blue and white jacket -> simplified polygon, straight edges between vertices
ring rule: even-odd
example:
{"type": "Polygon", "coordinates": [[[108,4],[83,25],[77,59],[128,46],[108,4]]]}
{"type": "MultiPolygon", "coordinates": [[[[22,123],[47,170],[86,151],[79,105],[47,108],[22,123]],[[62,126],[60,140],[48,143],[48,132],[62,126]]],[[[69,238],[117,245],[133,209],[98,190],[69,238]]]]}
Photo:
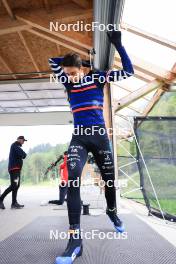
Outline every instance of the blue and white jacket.
{"type": "Polygon", "coordinates": [[[115,71],[114,70],[106,71],[91,71],[81,79],[79,83],[74,83],[70,82],[68,77],[65,73],[63,69],[60,65],[63,59],[63,57],[52,58],[48,60],[51,68],[58,80],[63,83],[69,95],[69,101],[71,109],[73,114],[74,122],[74,126],[80,125],[85,126],[100,125],[104,125],[105,123],[103,115],[103,99],[104,97],[103,88],[106,82],[114,82],[122,80],[132,76],[134,72],[133,67],[131,61],[126,52],[125,48],[122,46],[116,48],[121,58],[123,69],[115,71]]]}

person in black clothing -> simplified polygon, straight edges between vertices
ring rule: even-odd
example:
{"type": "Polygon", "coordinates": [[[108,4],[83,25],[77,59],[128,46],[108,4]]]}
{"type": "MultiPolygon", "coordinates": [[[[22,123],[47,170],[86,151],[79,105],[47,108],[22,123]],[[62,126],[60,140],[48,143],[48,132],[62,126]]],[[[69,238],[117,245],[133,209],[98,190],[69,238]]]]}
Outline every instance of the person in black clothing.
{"type": "Polygon", "coordinates": [[[8,171],[9,171],[11,184],[10,185],[4,192],[0,197],[0,209],[5,209],[4,203],[3,202],[5,197],[11,192],[12,192],[12,203],[11,208],[14,209],[20,209],[24,207],[24,205],[20,205],[17,201],[17,193],[20,186],[20,175],[23,164],[23,159],[25,159],[27,155],[26,154],[21,148],[25,141],[28,141],[23,137],[25,136],[19,136],[15,142],[11,145],[9,156],[8,171]]]}

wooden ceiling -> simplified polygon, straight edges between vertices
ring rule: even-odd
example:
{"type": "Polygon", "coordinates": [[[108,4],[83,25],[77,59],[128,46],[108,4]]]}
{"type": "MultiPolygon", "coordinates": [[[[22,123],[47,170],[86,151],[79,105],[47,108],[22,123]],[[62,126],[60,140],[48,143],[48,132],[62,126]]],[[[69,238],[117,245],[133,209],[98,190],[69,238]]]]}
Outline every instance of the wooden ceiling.
{"type": "Polygon", "coordinates": [[[48,58],[56,56],[62,56],[70,51],[74,51],[80,54],[83,59],[88,58],[88,51],[92,46],[92,32],[59,31],[59,32],[50,31],[50,22],[57,22],[60,24],[76,23],[78,20],[84,23],[88,23],[92,22],[93,18],[92,0],[22,0],[0,0],[0,74],[12,74],[8,76],[0,76],[0,80],[9,79],[40,78],[48,75],[39,72],[46,72],[50,71],[48,64],[48,58]],[[19,76],[18,73],[27,73],[19,76]]]}

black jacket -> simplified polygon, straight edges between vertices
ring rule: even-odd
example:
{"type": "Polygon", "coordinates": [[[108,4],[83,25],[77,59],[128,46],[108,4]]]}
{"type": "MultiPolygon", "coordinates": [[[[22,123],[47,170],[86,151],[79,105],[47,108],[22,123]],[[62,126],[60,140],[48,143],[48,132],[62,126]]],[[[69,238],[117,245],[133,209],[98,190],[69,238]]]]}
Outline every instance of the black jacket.
{"type": "Polygon", "coordinates": [[[21,148],[22,145],[17,141],[15,142],[11,145],[9,156],[9,160],[8,169],[9,171],[14,169],[18,169],[21,170],[23,163],[23,159],[25,159],[27,155],[26,154],[21,148]]]}

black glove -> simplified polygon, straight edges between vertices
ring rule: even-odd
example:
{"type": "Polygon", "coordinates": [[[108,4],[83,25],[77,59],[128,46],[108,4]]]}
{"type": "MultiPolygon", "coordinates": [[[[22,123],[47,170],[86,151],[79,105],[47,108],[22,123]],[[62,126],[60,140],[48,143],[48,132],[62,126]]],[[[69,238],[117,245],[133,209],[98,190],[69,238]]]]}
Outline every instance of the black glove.
{"type": "Polygon", "coordinates": [[[27,155],[24,151],[22,159],[24,159],[28,156],[27,155]]]}
{"type": "Polygon", "coordinates": [[[113,29],[113,31],[107,31],[107,35],[111,43],[115,45],[116,47],[118,46],[122,46],[121,37],[121,31],[117,31],[113,29]]]}

